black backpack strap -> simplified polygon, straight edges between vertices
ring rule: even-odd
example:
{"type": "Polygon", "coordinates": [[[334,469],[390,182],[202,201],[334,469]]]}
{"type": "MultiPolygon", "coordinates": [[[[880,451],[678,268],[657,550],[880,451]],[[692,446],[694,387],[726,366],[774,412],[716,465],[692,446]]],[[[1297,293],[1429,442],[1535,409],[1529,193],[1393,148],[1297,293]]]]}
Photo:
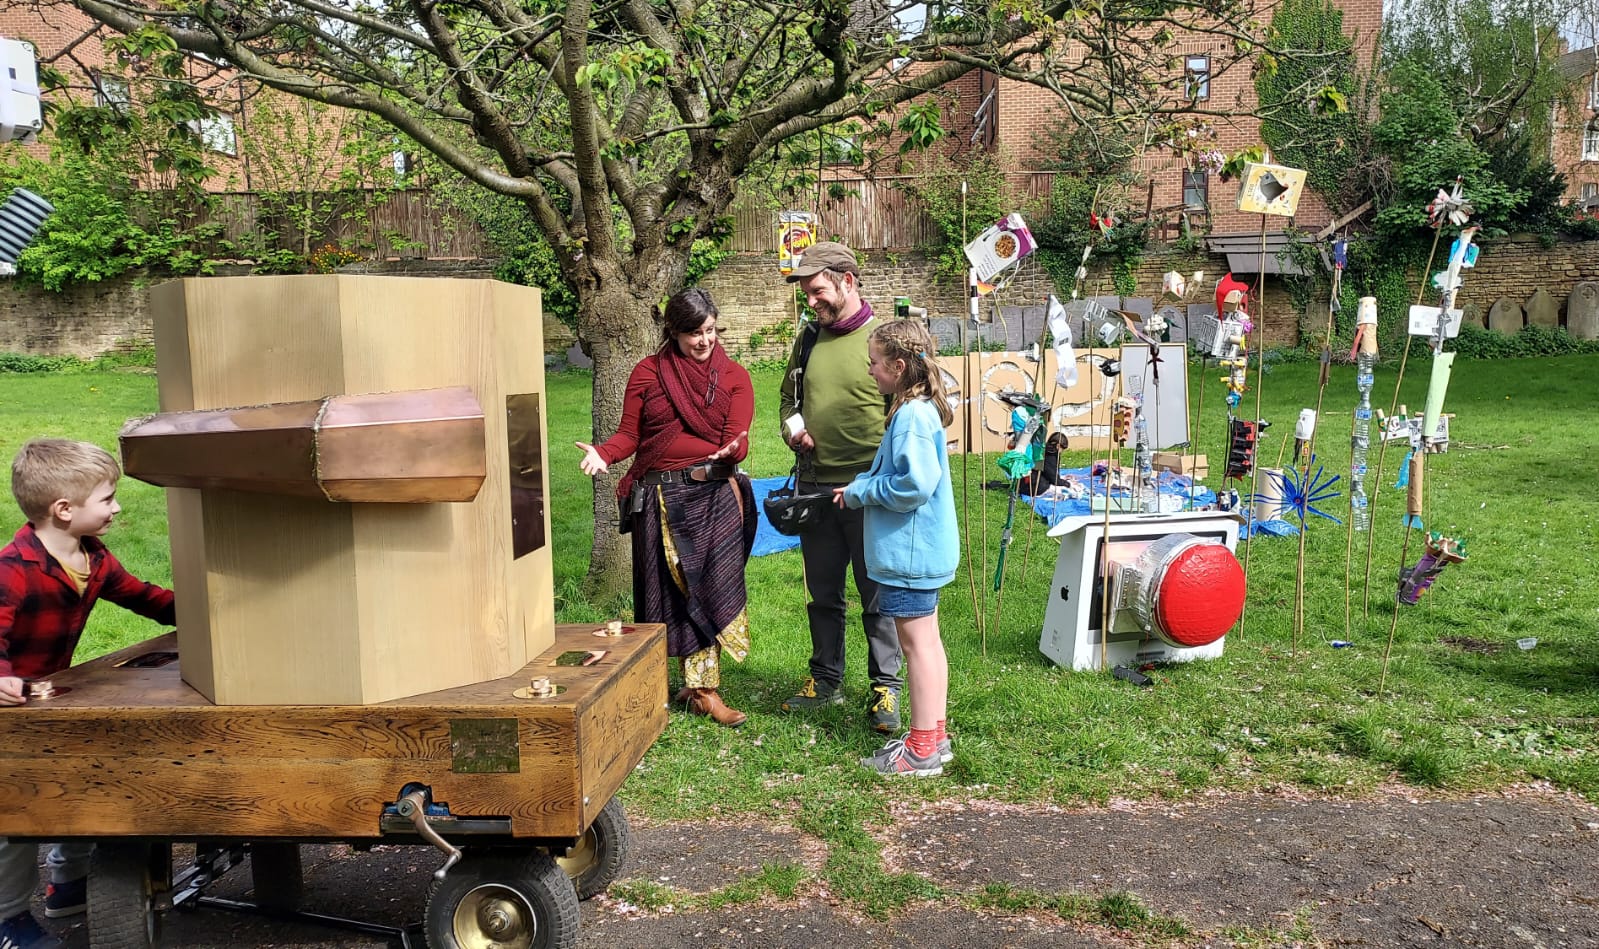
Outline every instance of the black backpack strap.
{"type": "Polygon", "coordinates": [[[803,411],[804,404],[803,395],[804,376],[811,353],[819,337],[819,327],[816,323],[807,321],[802,326],[794,379],[796,410],[803,411]]]}

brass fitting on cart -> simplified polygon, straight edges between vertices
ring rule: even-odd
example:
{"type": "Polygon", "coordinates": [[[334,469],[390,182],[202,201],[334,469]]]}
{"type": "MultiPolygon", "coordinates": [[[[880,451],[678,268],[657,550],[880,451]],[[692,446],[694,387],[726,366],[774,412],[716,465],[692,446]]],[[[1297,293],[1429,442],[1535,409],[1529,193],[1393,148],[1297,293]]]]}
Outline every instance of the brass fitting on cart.
{"type": "Polygon", "coordinates": [[[410,820],[417,834],[446,854],[447,858],[446,863],[432,874],[435,880],[442,881],[453,866],[461,860],[463,855],[461,851],[446,841],[429,825],[426,815],[427,797],[426,791],[419,789],[402,796],[396,803],[396,812],[402,817],[410,820]]]}

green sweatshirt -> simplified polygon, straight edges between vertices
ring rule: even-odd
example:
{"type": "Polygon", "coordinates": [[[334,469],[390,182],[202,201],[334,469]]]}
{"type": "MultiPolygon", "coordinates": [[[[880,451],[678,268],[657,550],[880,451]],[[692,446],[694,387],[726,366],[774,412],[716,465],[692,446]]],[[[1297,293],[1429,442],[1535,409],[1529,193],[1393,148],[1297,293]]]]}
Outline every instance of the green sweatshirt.
{"type": "Polygon", "coordinates": [[[804,404],[796,409],[794,381],[803,330],[792,348],[781,392],[779,424],[797,410],[801,413],[816,445],[815,451],[798,456],[800,479],[825,483],[846,483],[870,468],[877,448],[883,439],[888,398],[879,393],[867,370],[869,360],[868,341],[876,320],[842,336],[822,328],[805,369],[803,386],[804,404]]]}

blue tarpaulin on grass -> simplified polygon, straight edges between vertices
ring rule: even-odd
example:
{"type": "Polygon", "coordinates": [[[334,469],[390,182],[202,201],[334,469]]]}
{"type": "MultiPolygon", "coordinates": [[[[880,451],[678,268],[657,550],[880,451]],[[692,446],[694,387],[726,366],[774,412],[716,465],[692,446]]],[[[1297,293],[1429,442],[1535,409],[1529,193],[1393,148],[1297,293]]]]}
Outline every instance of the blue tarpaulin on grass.
{"type": "Polygon", "coordinates": [[[784,486],[788,480],[786,476],[751,479],[759,521],[752,556],[761,556],[790,549],[798,546],[800,539],[796,536],[787,536],[780,533],[773,527],[765,515],[763,501],[770,492],[784,486]]]}
{"type": "MultiPolygon", "coordinates": [[[[1193,502],[1185,506],[1197,508],[1216,503],[1216,493],[1200,484],[1196,484],[1186,476],[1174,475],[1169,472],[1159,472],[1156,487],[1160,494],[1193,502]]],[[[1068,517],[1083,516],[1092,513],[1090,498],[1086,496],[1080,499],[1036,497],[1029,500],[1033,508],[1051,527],[1068,517]]],[[[1104,495],[1104,477],[1091,477],[1089,467],[1061,470],[1062,476],[1071,476],[1088,486],[1092,495],[1104,495]]],[[[1117,496],[1127,496],[1126,492],[1118,490],[1117,496]]]]}
{"type": "MultiPolygon", "coordinates": [[[[783,486],[788,481],[786,476],[752,479],[757,509],[761,511],[752,556],[761,556],[797,547],[800,539],[779,534],[767,519],[761,503],[770,492],[783,486]]],[[[1191,481],[1188,477],[1161,472],[1157,489],[1163,494],[1192,500],[1191,508],[1216,503],[1214,491],[1191,481]]],[[[1037,513],[1051,526],[1070,516],[1079,516],[1091,513],[1089,499],[1027,499],[1037,513]]],[[[1090,478],[1090,468],[1062,469],[1062,475],[1070,475],[1090,485],[1093,493],[1103,493],[1104,478],[1090,478]]],[[[1261,533],[1282,533],[1271,528],[1279,524],[1295,533],[1293,526],[1283,522],[1268,522],[1261,525],[1261,533]]]]}

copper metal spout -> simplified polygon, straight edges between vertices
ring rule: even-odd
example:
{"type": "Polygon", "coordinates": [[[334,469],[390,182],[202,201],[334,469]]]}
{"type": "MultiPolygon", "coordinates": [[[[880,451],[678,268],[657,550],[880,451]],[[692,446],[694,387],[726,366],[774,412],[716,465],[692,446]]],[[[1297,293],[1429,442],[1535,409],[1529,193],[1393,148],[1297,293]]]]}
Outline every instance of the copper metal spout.
{"type": "Polygon", "coordinates": [[[172,412],[129,421],[119,435],[125,472],[145,482],[166,487],[225,489],[342,501],[426,503],[474,500],[486,476],[485,412],[467,386],[388,393],[332,396],[321,400],[227,409],[172,412]]]}

